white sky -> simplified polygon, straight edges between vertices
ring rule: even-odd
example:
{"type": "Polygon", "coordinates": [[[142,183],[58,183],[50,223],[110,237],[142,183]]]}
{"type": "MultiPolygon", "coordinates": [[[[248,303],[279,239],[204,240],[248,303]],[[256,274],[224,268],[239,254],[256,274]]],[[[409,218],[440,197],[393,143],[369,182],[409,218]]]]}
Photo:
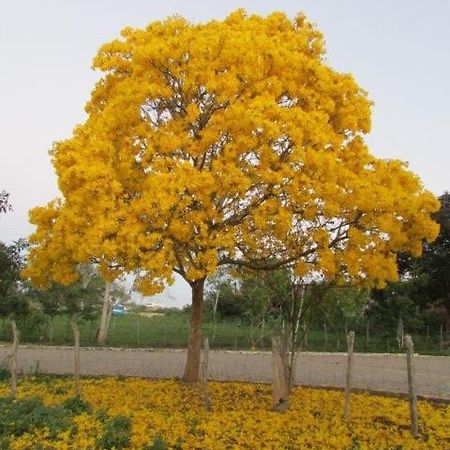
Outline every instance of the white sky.
{"type": "MultiPolygon", "coordinates": [[[[274,10],[282,10],[292,17],[301,10],[316,24],[326,37],[329,64],[340,71],[353,73],[359,84],[368,91],[374,103],[372,132],[368,139],[372,152],[378,156],[409,161],[411,169],[419,175],[427,188],[438,195],[450,189],[450,155],[447,136],[450,126],[450,0],[419,1],[361,0],[257,1],[220,1],[82,0],[0,0],[0,189],[10,191],[14,212],[0,217],[0,240],[7,242],[29,235],[32,230],[27,217],[29,208],[46,203],[58,194],[55,176],[47,153],[54,141],[69,137],[74,126],[85,119],[83,107],[98,76],[90,68],[92,59],[101,44],[117,37],[124,26],[142,27],[148,23],[178,13],[193,21],[221,18],[242,6],[250,13],[268,14],[274,10]]],[[[160,296],[157,301],[166,300],[168,305],[180,305],[189,302],[188,286],[178,281],[168,295],[160,296]]]]}

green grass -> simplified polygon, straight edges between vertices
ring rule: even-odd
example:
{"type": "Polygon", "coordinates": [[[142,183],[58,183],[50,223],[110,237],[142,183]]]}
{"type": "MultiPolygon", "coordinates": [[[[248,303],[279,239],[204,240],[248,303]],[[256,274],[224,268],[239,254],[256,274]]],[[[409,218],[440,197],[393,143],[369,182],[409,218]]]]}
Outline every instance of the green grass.
{"type": "MultiPolygon", "coordinates": [[[[111,318],[107,346],[117,347],[186,348],[189,334],[189,316],[185,313],[170,312],[161,316],[145,317],[134,314],[111,318]]],[[[271,330],[266,328],[264,336],[260,335],[262,330],[253,328],[247,324],[243,324],[238,321],[226,321],[222,320],[215,324],[211,321],[204,321],[202,328],[202,334],[209,337],[210,348],[236,350],[271,350],[271,330]]],[[[307,345],[302,349],[308,351],[325,351],[329,352],[346,351],[346,339],[344,331],[340,334],[328,332],[326,339],[323,330],[313,330],[309,332],[307,345]]],[[[401,352],[394,334],[390,336],[371,336],[368,346],[364,334],[356,332],[355,351],[360,352],[401,352]]],[[[416,353],[450,356],[450,349],[444,347],[441,352],[439,335],[431,335],[427,341],[426,337],[418,334],[412,334],[416,353]]],[[[67,317],[57,317],[54,322],[53,345],[72,345],[73,339],[71,328],[67,317]]],[[[95,342],[98,322],[85,322],[80,325],[81,346],[94,346],[95,342]]],[[[36,343],[49,344],[44,326],[33,330],[23,330],[21,339],[21,343],[36,343]]],[[[6,342],[11,339],[9,328],[4,324],[0,328],[0,341],[6,342]]]]}

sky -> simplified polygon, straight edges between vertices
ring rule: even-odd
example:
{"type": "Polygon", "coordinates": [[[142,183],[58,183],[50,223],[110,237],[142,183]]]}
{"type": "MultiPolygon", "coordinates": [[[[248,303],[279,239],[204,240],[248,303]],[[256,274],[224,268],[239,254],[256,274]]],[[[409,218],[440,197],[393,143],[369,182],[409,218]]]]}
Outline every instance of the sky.
{"type": "MultiPolygon", "coordinates": [[[[425,187],[438,195],[450,189],[450,153],[447,142],[450,125],[450,1],[377,0],[241,1],[229,0],[215,1],[87,0],[0,0],[0,188],[9,192],[14,211],[0,217],[0,240],[9,243],[32,232],[33,228],[28,222],[28,212],[31,207],[44,204],[58,196],[57,182],[48,154],[53,142],[70,137],[75,125],[85,120],[84,106],[99,75],[91,69],[91,62],[97,50],[103,43],[116,38],[125,26],[142,27],[155,20],[161,20],[170,15],[179,14],[194,22],[225,18],[234,9],[243,8],[249,13],[266,15],[275,10],[282,11],[293,17],[301,10],[325,35],[328,63],[338,71],[352,73],[374,102],[372,130],[367,140],[373,154],[379,157],[408,160],[410,169],[419,175],[425,187]]],[[[170,306],[189,303],[189,287],[179,279],[175,285],[153,300],[170,306]]]]}

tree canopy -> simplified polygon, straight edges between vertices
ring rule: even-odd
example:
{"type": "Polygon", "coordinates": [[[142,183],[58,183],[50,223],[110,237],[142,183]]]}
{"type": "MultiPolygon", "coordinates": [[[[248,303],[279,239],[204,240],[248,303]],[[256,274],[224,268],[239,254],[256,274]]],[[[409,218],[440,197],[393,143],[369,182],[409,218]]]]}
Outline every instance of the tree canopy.
{"type": "Polygon", "coordinates": [[[104,277],[113,279],[125,272],[140,271],[139,288],[147,293],[157,292],[173,280],[173,272],[178,273],[202,294],[202,282],[221,265],[233,264],[257,270],[275,269],[291,264],[298,276],[312,273],[341,282],[382,285],[397,278],[396,251],[420,253],[423,239],[434,239],[439,228],[428,216],[439,207],[435,198],[400,161],[378,159],[370,154],[363,137],[370,129],[371,103],[365,91],[359,87],[351,75],[339,73],[326,64],[323,36],[301,13],[293,21],[278,11],[264,18],[238,10],[223,20],[194,25],[180,17],[150,23],[146,29],[123,29],[121,38],[101,46],[92,66],[105,74],[95,87],[86,108],[88,119],[75,129],[70,139],[56,143],[51,153],[63,198],[31,211],[31,222],[38,227],[32,237],[26,276],[43,286],[53,281],[69,284],[77,278],[77,264],[93,260],[100,264],[104,277]]]}

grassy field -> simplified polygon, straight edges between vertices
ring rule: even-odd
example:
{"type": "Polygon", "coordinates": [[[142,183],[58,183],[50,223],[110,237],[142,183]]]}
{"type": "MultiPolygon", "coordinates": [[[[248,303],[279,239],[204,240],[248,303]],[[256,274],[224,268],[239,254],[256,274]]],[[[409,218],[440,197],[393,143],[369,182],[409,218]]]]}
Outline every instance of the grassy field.
{"type": "MultiPolygon", "coordinates": [[[[129,314],[119,317],[111,317],[107,346],[119,347],[185,348],[188,342],[189,328],[189,315],[181,312],[172,312],[163,315],[148,317],[136,314],[129,314]]],[[[271,330],[267,327],[263,335],[260,329],[256,329],[247,324],[243,324],[237,321],[221,321],[215,324],[211,321],[204,321],[202,328],[202,334],[209,337],[210,348],[237,350],[269,350],[271,346],[271,330]]],[[[340,335],[330,332],[325,336],[323,330],[311,330],[308,335],[308,340],[303,349],[309,351],[328,351],[333,352],[346,350],[346,340],[344,331],[340,335]]],[[[367,346],[365,335],[356,333],[355,351],[362,352],[400,352],[395,336],[389,337],[372,335],[367,346]]],[[[415,349],[418,353],[450,356],[450,349],[445,347],[441,351],[439,335],[431,335],[428,339],[423,335],[413,334],[415,349]]],[[[57,317],[54,322],[53,345],[71,345],[73,341],[70,325],[67,317],[57,317]]],[[[36,343],[49,344],[45,326],[38,327],[26,323],[22,325],[21,343],[36,343]]],[[[95,345],[98,322],[85,322],[80,325],[81,339],[81,345],[86,346],[95,345]]],[[[7,324],[3,323],[0,327],[0,340],[4,342],[11,339],[10,332],[7,324]]]]}

